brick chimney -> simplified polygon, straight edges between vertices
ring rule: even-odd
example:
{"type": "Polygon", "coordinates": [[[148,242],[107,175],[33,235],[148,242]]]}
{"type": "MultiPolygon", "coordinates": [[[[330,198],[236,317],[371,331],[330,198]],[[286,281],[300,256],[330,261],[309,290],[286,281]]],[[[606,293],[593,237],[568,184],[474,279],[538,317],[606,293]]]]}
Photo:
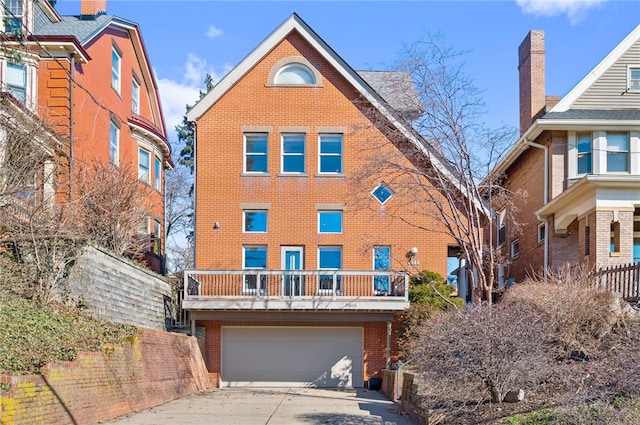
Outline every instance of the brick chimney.
{"type": "Polygon", "coordinates": [[[80,13],[83,18],[88,19],[92,19],[98,16],[106,13],[106,0],[81,0],[80,9],[80,13]]]}
{"type": "Polygon", "coordinates": [[[545,52],[544,31],[540,30],[531,30],[520,45],[518,50],[519,56],[519,89],[520,97],[519,101],[520,109],[520,134],[522,134],[530,127],[534,120],[544,113],[546,105],[545,84],[545,52]]]}

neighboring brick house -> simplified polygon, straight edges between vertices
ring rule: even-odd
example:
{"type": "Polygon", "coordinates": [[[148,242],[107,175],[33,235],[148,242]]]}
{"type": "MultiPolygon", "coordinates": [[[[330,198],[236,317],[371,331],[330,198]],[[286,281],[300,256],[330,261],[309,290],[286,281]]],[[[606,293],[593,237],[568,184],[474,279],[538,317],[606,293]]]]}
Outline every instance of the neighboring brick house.
{"type": "MultiPolygon", "coordinates": [[[[263,41],[188,112],[187,119],[195,124],[195,270],[187,271],[183,308],[189,311],[193,327],[205,328],[205,359],[211,373],[220,374],[221,386],[296,386],[361,387],[396,358],[394,319],[408,307],[407,273],[427,269],[447,276],[447,259],[456,256],[456,247],[437,221],[424,214],[413,216],[401,208],[407,202],[382,175],[356,182],[351,177],[367,163],[361,153],[372,141],[386,138],[382,128],[404,133],[404,143],[424,150],[426,143],[396,117],[420,113],[417,101],[404,103],[384,86],[392,79],[406,78],[409,74],[356,72],[294,13],[263,41]],[[375,107],[375,114],[384,118],[386,125],[373,126],[362,104],[375,107]],[[407,219],[433,232],[418,230],[402,220],[407,219]]],[[[387,142],[388,153],[401,154],[400,148],[387,142]]]]}
{"type": "Polygon", "coordinates": [[[510,266],[501,272],[501,277],[522,280],[530,273],[540,273],[566,264],[599,267],[640,262],[640,26],[638,26],[572,89],[562,98],[545,96],[545,43],[543,31],[531,31],[519,47],[520,97],[520,138],[494,170],[505,175],[505,185],[512,189],[524,189],[529,193],[516,218],[524,226],[516,235],[509,231],[510,222],[503,223],[503,229],[497,236],[505,254],[511,258],[510,266]]]}
{"type": "Polygon", "coordinates": [[[97,162],[137,170],[139,178],[152,188],[150,202],[153,206],[143,232],[152,235],[154,241],[147,256],[147,262],[154,271],[162,272],[164,268],[164,248],[162,240],[164,232],[164,171],[172,166],[171,151],[167,136],[156,83],[138,25],[125,19],[106,15],[106,1],[82,0],[80,16],[60,16],[48,1],[13,0],[6,2],[2,13],[5,23],[4,44],[20,54],[19,60],[14,60],[6,49],[4,55],[0,53],[1,76],[3,91],[8,91],[50,127],[66,144],[65,173],[73,179],[79,169],[97,162]]]}

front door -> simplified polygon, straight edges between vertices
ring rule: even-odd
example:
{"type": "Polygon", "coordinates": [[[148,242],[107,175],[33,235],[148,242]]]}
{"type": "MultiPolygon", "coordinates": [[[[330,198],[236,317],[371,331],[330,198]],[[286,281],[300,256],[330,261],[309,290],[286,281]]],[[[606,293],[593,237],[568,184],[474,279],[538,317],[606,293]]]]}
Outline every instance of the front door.
{"type": "MultiPolygon", "coordinates": [[[[292,270],[302,270],[304,266],[303,262],[304,256],[304,247],[286,246],[285,247],[281,247],[282,269],[287,271],[292,270]]],[[[295,273],[285,273],[282,284],[282,294],[287,297],[298,296],[304,295],[304,278],[302,275],[295,273]]]]}

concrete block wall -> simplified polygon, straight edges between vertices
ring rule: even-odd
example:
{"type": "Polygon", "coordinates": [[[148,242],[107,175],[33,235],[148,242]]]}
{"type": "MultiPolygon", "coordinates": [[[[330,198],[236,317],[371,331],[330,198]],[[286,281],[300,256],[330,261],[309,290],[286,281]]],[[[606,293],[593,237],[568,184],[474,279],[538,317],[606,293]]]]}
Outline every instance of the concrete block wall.
{"type": "Polygon", "coordinates": [[[108,345],[98,352],[81,352],[73,362],[53,362],[44,367],[43,375],[9,376],[0,374],[0,382],[10,389],[0,392],[0,424],[5,425],[57,425],[70,424],[77,425],[92,424],[153,407],[184,396],[207,389],[209,385],[209,376],[195,337],[147,329],[141,331],[140,336],[126,338],[122,345],[108,345]]]}
{"type": "Polygon", "coordinates": [[[144,328],[160,330],[165,330],[165,315],[164,298],[171,296],[171,287],[165,278],[152,272],[132,261],[128,261],[104,250],[89,246],[75,265],[72,270],[69,281],[70,294],[73,299],[81,300],[87,305],[90,312],[94,317],[112,322],[128,324],[144,328]]]}

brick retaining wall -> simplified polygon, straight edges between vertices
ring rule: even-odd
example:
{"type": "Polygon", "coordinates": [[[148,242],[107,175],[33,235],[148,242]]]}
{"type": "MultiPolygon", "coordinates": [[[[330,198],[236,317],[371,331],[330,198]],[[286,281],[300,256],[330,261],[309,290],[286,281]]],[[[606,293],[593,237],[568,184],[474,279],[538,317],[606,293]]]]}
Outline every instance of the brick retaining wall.
{"type": "Polygon", "coordinates": [[[105,346],[101,352],[81,352],[74,362],[54,362],[47,365],[42,375],[11,376],[0,375],[0,425],[58,425],[69,424],[78,425],[91,424],[149,408],[209,388],[209,377],[196,338],[167,332],[145,329],[139,336],[126,338],[122,346],[105,346]],[[9,384],[11,389],[4,390],[9,384]]]}

